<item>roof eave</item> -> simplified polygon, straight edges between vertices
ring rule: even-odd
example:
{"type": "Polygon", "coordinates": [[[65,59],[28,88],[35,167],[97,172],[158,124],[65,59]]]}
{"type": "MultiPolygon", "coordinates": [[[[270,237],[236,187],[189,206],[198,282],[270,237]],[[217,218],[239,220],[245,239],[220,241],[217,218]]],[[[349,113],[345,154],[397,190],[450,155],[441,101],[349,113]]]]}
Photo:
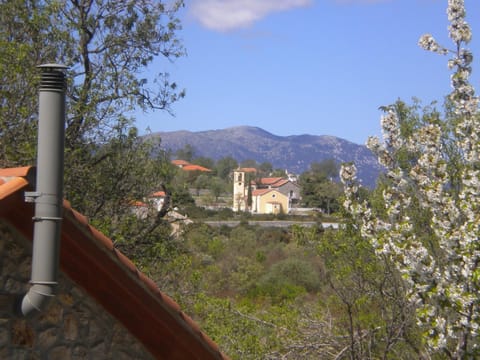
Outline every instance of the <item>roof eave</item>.
{"type": "MultiPolygon", "coordinates": [[[[63,202],[63,218],[61,235],[60,264],[62,271],[83,288],[128,329],[148,350],[157,359],[228,359],[208,336],[204,334],[193,320],[180,310],[179,306],[165,294],[161,292],[154,282],[138,270],[130,260],[114,247],[110,239],[88,224],[87,218],[73,210],[68,202],[63,202]]],[[[31,240],[33,235],[33,204],[25,202],[22,190],[32,190],[29,181],[22,177],[15,177],[0,186],[0,217],[9,223],[26,238],[31,240]]],[[[32,171],[27,170],[25,176],[32,171]]]]}

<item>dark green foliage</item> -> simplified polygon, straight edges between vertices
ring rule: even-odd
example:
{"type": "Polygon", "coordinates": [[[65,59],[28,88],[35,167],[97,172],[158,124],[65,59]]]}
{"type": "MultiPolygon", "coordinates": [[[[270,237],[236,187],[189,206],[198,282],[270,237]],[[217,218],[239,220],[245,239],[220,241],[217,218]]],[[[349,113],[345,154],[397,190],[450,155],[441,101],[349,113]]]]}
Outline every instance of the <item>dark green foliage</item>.
{"type": "Polygon", "coordinates": [[[339,174],[339,167],[337,163],[336,163],[334,159],[328,159],[310,164],[310,172],[317,174],[319,178],[327,179],[332,180],[338,180],[339,174]]]}
{"type": "Polygon", "coordinates": [[[230,208],[222,208],[216,212],[216,216],[217,215],[219,220],[227,220],[233,218],[233,210],[230,208]]]}
{"type": "Polygon", "coordinates": [[[320,275],[310,262],[292,258],[288,258],[273,265],[266,274],[261,277],[250,294],[257,296],[269,296],[275,303],[283,300],[292,300],[306,292],[314,293],[320,289],[320,275]]]}
{"type": "Polygon", "coordinates": [[[180,210],[191,219],[206,220],[231,220],[234,216],[233,210],[229,208],[223,208],[216,210],[207,209],[203,207],[199,207],[192,203],[182,204],[180,210]]]}
{"type": "Polygon", "coordinates": [[[38,106],[38,83],[39,79],[37,66],[47,59],[51,59],[56,51],[54,41],[56,34],[52,30],[50,15],[55,10],[52,4],[39,4],[35,1],[1,1],[0,6],[0,105],[0,167],[22,166],[34,164],[36,148],[36,125],[38,106]]]}
{"type": "Polygon", "coordinates": [[[191,144],[186,144],[183,148],[176,151],[175,154],[175,158],[180,160],[184,160],[188,162],[191,162],[194,157],[195,153],[195,151],[191,144]]]}
{"type": "Polygon", "coordinates": [[[270,177],[273,171],[273,165],[269,162],[264,162],[257,166],[258,172],[258,176],[263,177],[270,177]]]}
{"type": "Polygon", "coordinates": [[[211,180],[211,176],[201,173],[197,174],[196,173],[196,177],[192,184],[194,186],[192,186],[196,191],[196,195],[199,196],[200,194],[200,190],[205,189],[209,186],[211,180]]]}
{"type": "Polygon", "coordinates": [[[215,163],[213,159],[205,157],[196,157],[190,161],[194,164],[202,166],[208,169],[213,170],[215,166],[215,163]]]}
{"type": "Polygon", "coordinates": [[[181,283],[185,297],[176,291],[183,304],[195,314],[204,328],[233,359],[266,359],[270,358],[313,359],[321,358],[364,359],[403,359],[420,358],[422,345],[418,340],[412,309],[404,300],[404,290],[400,277],[389,264],[376,257],[368,243],[362,240],[353,225],[347,224],[345,229],[324,231],[319,228],[295,227],[289,229],[256,227],[243,224],[233,228],[217,228],[196,224],[188,227],[184,233],[184,241],[189,250],[188,277],[184,274],[181,283]]]}
{"type": "Polygon", "coordinates": [[[171,182],[173,175],[168,157],[158,147],[158,141],[144,141],[139,138],[133,119],[124,116],[136,108],[171,110],[170,105],[185,95],[175,83],[169,81],[168,74],[149,72],[149,79],[141,77],[156,56],[171,60],[183,56],[184,50],[176,35],[181,26],[175,16],[182,2],[171,2],[168,10],[162,3],[141,0],[115,1],[110,0],[92,1],[26,1],[8,0],[0,2],[0,80],[2,84],[0,91],[0,166],[34,165],[36,146],[38,65],[46,63],[60,63],[67,66],[67,89],[65,159],[65,196],[75,208],[90,218],[95,225],[103,231],[136,260],[168,258],[171,254],[169,243],[170,228],[153,209],[144,209],[149,215],[141,218],[133,215],[137,209],[133,205],[171,182]]]}
{"type": "Polygon", "coordinates": [[[185,210],[189,207],[193,208],[194,206],[195,208],[195,202],[188,189],[182,188],[174,188],[172,192],[172,202],[173,206],[181,208],[185,210]]]}
{"type": "Polygon", "coordinates": [[[302,196],[302,204],[307,207],[314,207],[322,209],[325,213],[329,214],[340,210],[340,204],[338,200],[342,193],[342,186],[334,180],[338,177],[338,166],[333,160],[329,159],[318,163],[312,163],[309,170],[301,175],[299,180],[302,196]]]}
{"type": "Polygon", "coordinates": [[[229,180],[232,174],[234,169],[238,168],[238,163],[233,157],[229,156],[217,160],[215,167],[217,176],[224,180],[229,180]]]}
{"type": "Polygon", "coordinates": [[[272,227],[270,228],[266,227],[262,227],[257,229],[256,233],[257,235],[257,242],[261,245],[267,245],[280,242],[283,243],[287,243],[291,240],[288,231],[283,228],[278,228],[272,227]]]}
{"type": "Polygon", "coordinates": [[[224,193],[230,193],[231,191],[231,184],[226,182],[220,178],[216,177],[213,177],[208,184],[207,187],[211,192],[214,197],[215,202],[217,202],[220,196],[224,193]]]}

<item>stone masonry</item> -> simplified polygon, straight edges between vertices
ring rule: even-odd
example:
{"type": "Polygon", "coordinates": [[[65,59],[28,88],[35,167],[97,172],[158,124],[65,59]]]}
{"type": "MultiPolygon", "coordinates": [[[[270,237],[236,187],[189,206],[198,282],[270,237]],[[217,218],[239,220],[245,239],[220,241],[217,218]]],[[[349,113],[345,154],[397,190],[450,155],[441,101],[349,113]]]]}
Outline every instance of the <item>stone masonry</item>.
{"type": "Polygon", "coordinates": [[[65,276],[60,274],[57,296],[52,299],[42,313],[27,319],[15,315],[13,309],[15,301],[26,293],[29,287],[31,260],[31,244],[0,221],[0,359],[26,359],[53,360],[88,359],[94,360],[111,359],[119,360],[136,359],[152,359],[151,355],[147,352],[139,341],[133,336],[115,319],[82,290],[65,276]]]}

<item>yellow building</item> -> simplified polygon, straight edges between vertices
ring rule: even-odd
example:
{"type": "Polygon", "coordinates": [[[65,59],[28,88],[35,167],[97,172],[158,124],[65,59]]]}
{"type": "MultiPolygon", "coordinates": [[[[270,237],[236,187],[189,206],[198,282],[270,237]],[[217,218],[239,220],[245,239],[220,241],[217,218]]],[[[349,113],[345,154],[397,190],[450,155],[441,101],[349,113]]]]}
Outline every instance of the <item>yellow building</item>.
{"type": "Polygon", "coordinates": [[[276,190],[272,189],[257,189],[252,192],[252,212],[260,214],[273,214],[288,213],[289,209],[289,198],[285,195],[276,190]]]}
{"type": "Polygon", "coordinates": [[[237,212],[240,211],[247,211],[258,214],[268,214],[289,213],[292,203],[297,202],[300,198],[300,189],[297,183],[289,178],[275,177],[257,177],[257,170],[254,168],[239,168],[234,171],[233,178],[233,210],[237,212]],[[251,194],[251,203],[249,200],[249,194],[251,194]]]}

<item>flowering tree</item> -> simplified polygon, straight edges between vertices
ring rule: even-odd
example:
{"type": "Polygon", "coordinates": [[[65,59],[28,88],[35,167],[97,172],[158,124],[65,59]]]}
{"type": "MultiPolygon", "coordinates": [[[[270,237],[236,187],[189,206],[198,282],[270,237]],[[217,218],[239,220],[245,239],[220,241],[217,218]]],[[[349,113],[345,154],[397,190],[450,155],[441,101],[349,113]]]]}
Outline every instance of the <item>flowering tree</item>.
{"type": "Polygon", "coordinates": [[[366,143],[386,168],[389,186],[384,189],[383,196],[386,216],[378,217],[366,203],[358,201],[357,193],[356,170],[354,164],[347,164],[342,167],[340,175],[345,186],[345,208],[358,220],[362,235],[370,240],[377,254],[388,257],[396,266],[406,283],[408,290],[408,299],[416,305],[418,323],[424,331],[426,343],[431,352],[441,352],[451,359],[473,358],[480,355],[479,341],[480,307],[480,238],[480,116],[478,110],[478,100],[469,81],[473,56],[464,46],[471,40],[471,30],[465,19],[464,0],[448,0],[449,35],[455,46],[454,51],[440,46],[430,34],[422,36],[419,43],[424,49],[446,55],[453,55],[448,62],[449,68],[453,70],[452,83],[453,90],[448,99],[450,104],[449,123],[439,121],[433,117],[409,134],[402,133],[398,114],[393,107],[382,117],[383,142],[372,136],[366,143]],[[414,204],[428,214],[428,239],[414,231],[412,212],[414,204]],[[408,167],[399,160],[400,154],[409,153],[408,167]],[[455,157],[446,148],[447,144],[455,146],[455,157]],[[457,168],[456,174],[448,171],[454,160],[457,168]]]}

